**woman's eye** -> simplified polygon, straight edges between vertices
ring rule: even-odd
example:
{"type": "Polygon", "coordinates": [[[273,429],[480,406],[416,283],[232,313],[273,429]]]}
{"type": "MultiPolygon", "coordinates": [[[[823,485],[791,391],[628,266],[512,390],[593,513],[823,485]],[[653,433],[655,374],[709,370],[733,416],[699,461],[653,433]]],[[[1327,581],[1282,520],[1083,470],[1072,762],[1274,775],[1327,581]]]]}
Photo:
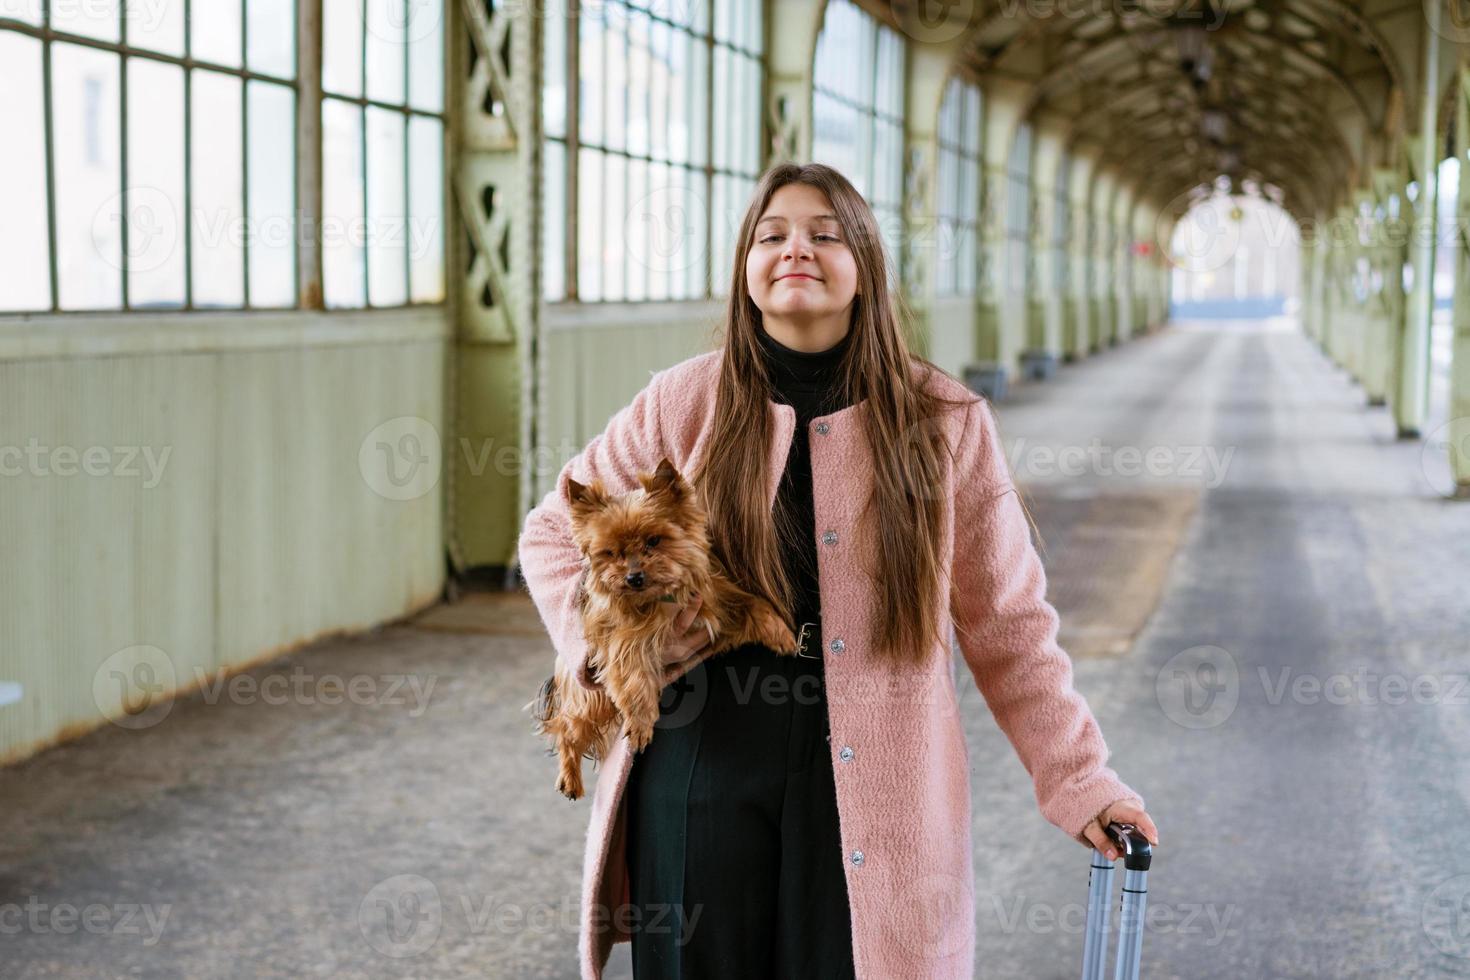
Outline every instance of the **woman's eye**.
{"type": "MultiPolygon", "coordinates": [[[[839,242],[837,237],[828,233],[822,233],[814,236],[814,239],[820,241],[839,242]]],[[[759,240],[762,245],[779,241],[785,236],[777,235],[771,235],[759,240]]]]}
{"type": "Polygon", "coordinates": [[[652,536],[647,539],[647,546],[650,548],[656,547],[661,541],[661,536],[652,536]]]}

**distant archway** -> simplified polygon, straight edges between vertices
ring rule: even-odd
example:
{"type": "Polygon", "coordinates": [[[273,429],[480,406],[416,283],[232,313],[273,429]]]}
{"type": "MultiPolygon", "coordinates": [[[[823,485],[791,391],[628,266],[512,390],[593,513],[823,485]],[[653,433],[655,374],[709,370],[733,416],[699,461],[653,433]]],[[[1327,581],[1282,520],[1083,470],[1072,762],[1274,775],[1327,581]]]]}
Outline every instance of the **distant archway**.
{"type": "Polygon", "coordinates": [[[1174,227],[1169,248],[1171,265],[1171,316],[1183,319],[1208,318],[1255,318],[1295,314],[1300,304],[1300,229],[1295,220],[1282,207],[1248,187],[1232,194],[1223,180],[1210,192],[1205,190],[1174,227]]]}

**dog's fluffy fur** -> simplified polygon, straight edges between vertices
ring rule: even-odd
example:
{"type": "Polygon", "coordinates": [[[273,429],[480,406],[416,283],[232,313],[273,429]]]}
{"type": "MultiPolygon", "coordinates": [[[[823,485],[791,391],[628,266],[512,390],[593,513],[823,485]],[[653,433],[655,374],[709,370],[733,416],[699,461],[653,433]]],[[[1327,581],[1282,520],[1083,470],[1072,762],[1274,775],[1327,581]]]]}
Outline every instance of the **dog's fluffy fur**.
{"type": "Polygon", "coordinates": [[[665,457],[653,475],[639,474],[641,487],[621,496],[610,496],[597,480],[585,486],[569,478],[568,493],[573,537],[583,555],[583,571],[578,595],[587,643],[588,676],[597,678],[602,690],[587,690],[561,662],[531,705],[539,734],[549,737],[560,760],[557,790],[573,801],[584,794],[581,759],[605,760],[614,742],[619,719],[634,751],[642,750],[653,736],[662,688],[706,658],[748,643],[759,643],[785,656],[797,653],[797,640],[769,602],[734,585],[710,551],[706,514],[694,490],[665,457]],[[711,643],[679,665],[665,667],[662,654],[674,637],[676,618],[697,594],[702,601],[693,623],[707,630],[711,643]]]}

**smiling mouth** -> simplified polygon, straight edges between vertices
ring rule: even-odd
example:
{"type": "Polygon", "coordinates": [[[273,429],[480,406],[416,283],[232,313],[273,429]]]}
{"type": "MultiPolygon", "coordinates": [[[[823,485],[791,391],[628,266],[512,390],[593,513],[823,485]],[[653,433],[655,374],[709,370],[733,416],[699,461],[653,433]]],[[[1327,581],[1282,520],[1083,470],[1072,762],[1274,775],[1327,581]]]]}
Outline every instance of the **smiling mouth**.
{"type": "Polygon", "coordinates": [[[781,277],[778,281],[783,281],[791,279],[802,279],[812,281],[819,281],[815,277],[803,274],[794,274],[781,277]]]}

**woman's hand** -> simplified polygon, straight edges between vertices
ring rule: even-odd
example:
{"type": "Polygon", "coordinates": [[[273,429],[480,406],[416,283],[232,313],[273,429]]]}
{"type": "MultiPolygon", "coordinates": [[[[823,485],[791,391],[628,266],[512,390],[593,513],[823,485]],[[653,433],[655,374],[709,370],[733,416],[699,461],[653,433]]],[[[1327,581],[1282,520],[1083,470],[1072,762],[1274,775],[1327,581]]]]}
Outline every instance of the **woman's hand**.
{"type": "Polygon", "coordinates": [[[663,662],[667,673],[676,672],[685,662],[710,644],[710,635],[703,623],[692,625],[703,601],[696,594],[690,603],[682,608],[675,616],[673,636],[662,652],[663,662]]]}
{"type": "Polygon", "coordinates": [[[1085,837],[1110,860],[1116,859],[1119,854],[1117,846],[1102,828],[1113,822],[1128,823],[1135,825],[1144,835],[1154,847],[1158,847],[1158,832],[1153,822],[1144,810],[1130,801],[1122,800],[1111,804],[1102,814],[1100,819],[1094,819],[1083,831],[1085,837]]]}

